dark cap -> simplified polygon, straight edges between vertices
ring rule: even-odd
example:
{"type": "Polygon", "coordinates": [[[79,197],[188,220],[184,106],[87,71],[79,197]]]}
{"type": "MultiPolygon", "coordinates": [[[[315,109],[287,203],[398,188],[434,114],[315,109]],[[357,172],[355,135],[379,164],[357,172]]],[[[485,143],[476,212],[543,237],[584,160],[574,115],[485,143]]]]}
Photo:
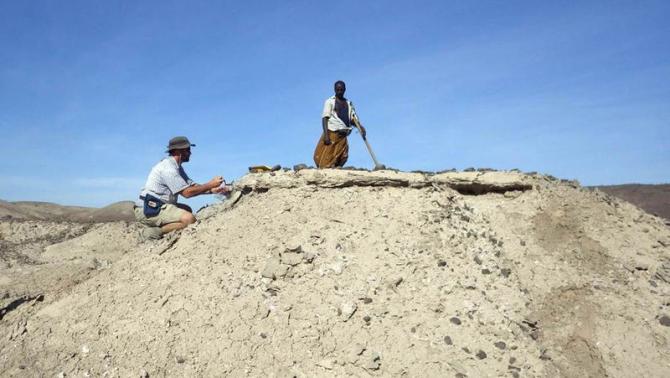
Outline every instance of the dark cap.
{"type": "Polygon", "coordinates": [[[180,149],[184,149],[196,146],[195,144],[191,144],[187,137],[183,136],[178,136],[171,139],[170,140],[166,152],[169,152],[173,150],[180,149]]]}

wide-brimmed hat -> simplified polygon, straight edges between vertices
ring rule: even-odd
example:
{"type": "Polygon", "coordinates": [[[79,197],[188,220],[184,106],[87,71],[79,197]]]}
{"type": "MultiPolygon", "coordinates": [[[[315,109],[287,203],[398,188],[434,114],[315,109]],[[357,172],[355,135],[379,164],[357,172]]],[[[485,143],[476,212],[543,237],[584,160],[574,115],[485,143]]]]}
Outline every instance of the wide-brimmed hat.
{"type": "Polygon", "coordinates": [[[183,136],[178,136],[171,139],[170,139],[166,152],[169,152],[173,150],[180,149],[184,149],[196,146],[195,144],[190,143],[189,139],[187,137],[183,136]]]}

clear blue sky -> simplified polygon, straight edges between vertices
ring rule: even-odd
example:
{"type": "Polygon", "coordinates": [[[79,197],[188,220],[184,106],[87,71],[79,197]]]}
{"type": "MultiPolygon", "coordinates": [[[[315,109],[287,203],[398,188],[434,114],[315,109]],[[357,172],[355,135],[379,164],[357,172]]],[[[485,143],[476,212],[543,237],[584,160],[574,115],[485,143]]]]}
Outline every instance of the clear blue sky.
{"type": "MultiPolygon", "coordinates": [[[[326,1],[0,1],[0,125],[3,159],[0,169],[0,199],[49,201],[64,204],[99,206],[136,197],[152,165],[162,158],[169,137],[186,134],[197,146],[185,170],[199,183],[221,174],[229,180],[241,177],[249,165],[312,163],[312,152],[321,131],[320,118],[323,101],[331,95],[334,80],[347,81],[347,97],[354,101],[378,158],[386,165],[405,170],[480,167],[537,171],[580,181],[583,185],[670,182],[670,1],[326,1]]],[[[359,136],[352,134],[349,165],[372,168],[372,162],[359,136]]]]}

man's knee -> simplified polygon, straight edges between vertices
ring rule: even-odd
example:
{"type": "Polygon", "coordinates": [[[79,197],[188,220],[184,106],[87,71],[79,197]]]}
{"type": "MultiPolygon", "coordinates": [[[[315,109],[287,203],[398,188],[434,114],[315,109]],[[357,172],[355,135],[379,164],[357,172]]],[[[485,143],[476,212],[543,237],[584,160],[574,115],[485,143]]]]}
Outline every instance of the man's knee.
{"type": "Polygon", "coordinates": [[[184,212],[181,217],[180,220],[182,224],[188,225],[192,224],[196,222],[196,218],[195,217],[192,213],[188,212],[184,212]]]}

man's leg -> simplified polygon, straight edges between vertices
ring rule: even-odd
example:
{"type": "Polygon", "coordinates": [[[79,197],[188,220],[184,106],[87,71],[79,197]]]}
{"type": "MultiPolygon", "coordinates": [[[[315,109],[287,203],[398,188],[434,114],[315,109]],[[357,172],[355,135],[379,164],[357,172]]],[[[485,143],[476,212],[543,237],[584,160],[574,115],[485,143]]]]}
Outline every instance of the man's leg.
{"type": "Polygon", "coordinates": [[[136,218],[139,223],[143,226],[140,232],[141,238],[145,240],[153,240],[160,239],[162,235],[161,229],[154,223],[153,219],[149,219],[144,215],[142,207],[135,206],[133,210],[136,218]]]}
{"type": "Polygon", "coordinates": [[[182,204],[173,205],[169,204],[163,207],[159,216],[161,219],[161,230],[163,234],[182,229],[191,224],[195,223],[196,219],[190,210],[192,209],[189,206],[182,204]]]}
{"type": "Polygon", "coordinates": [[[161,225],[161,229],[164,234],[185,228],[189,225],[195,223],[196,219],[193,214],[188,212],[184,212],[179,222],[169,223],[162,226],[161,225]]]}
{"type": "Polygon", "coordinates": [[[314,153],[314,161],[318,169],[319,168],[332,168],[344,166],[348,158],[348,145],[346,136],[329,130],[328,132],[330,137],[331,143],[330,145],[325,145],[323,135],[321,136],[314,153]]]}

